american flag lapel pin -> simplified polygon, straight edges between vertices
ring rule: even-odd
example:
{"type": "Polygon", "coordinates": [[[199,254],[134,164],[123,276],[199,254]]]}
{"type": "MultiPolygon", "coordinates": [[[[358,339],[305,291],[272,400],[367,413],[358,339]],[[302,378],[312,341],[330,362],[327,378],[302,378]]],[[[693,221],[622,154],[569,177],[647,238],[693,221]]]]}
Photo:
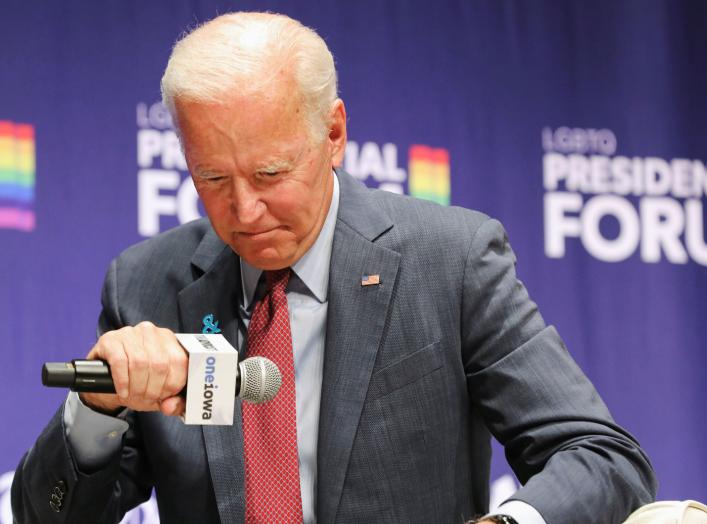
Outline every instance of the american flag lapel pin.
{"type": "Polygon", "coordinates": [[[370,275],[363,275],[361,279],[361,286],[381,285],[380,284],[381,282],[379,274],[374,274],[370,275]]]}

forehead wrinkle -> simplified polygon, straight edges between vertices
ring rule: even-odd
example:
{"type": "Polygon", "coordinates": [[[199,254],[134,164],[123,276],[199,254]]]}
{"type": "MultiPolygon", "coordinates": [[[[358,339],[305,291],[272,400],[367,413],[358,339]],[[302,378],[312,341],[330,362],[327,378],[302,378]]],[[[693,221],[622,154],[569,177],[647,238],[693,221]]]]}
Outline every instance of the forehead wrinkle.
{"type": "Polygon", "coordinates": [[[271,158],[261,161],[257,167],[262,170],[272,169],[273,170],[279,169],[277,170],[291,169],[295,167],[306,150],[308,145],[306,144],[299,144],[296,151],[293,148],[288,151],[283,151],[270,155],[271,158]]]}
{"type": "Polygon", "coordinates": [[[254,170],[290,170],[295,167],[310,144],[299,96],[293,96],[292,81],[288,72],[280,70],[281,80],[251,95],[236,92],[226,99],[214,104],[208,104],[187,100],[178,100],[179,115],[190,128],[190,141],[184,144],[196,162],[195,170],[202,170],[222,173],[223,169],[212,169],[218,165],[225,167],[226,163],[243,172],[254,170]],[[275,108],[279,114],[268,116],[274,123],[256,131],[246,124],[247,116],[259,107],[275,108]],[[264,147],[263,133],[267,133],[270,147],[264,147]],[[235,114],[236,118],[221,118],[224,113],[235,114]],[[191,113],[192,107],[196,113],[191,113]]]}

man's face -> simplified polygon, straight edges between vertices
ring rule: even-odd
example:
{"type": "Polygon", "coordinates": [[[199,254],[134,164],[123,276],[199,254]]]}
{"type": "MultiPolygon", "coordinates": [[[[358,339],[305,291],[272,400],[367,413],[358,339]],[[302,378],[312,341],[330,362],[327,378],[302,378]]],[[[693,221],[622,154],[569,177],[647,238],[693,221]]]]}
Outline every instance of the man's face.
{"type": "Polygon", "coordinates": [[[331,110],[333,117],[328,136],[317,144],[310,139],[303,115],[304,111],[293,82],[285,78],[256,96],[236,96],[218,105],[181,101],[176,102],[177,117],[188,166],[213,227],[221,239],[250,264],[261,269],[279,269],[293,265],[314,243],[325,220],[332,197],[333,183],[332,167],[341,163],[346,139],[344,104],[338,99],[331,110]]]}

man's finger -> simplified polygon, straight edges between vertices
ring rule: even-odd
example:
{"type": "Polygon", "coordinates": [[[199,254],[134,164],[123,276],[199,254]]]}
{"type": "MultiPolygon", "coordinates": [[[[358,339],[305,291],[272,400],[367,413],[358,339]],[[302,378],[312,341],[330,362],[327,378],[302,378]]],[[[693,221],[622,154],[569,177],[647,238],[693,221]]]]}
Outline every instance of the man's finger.
{"type": "Polygon", "coordinates": [[[122,400],[127,400],[129,393],[129,362],[122,342],[115,332],[109,332],[100,337],[99,341],[89,354],[87,358],[91,359],[94,358],[104,360],[109,364],[112,378],[118,396],[122,400]]]}
{"type": "Polygon", "coordinates": [[[171,396],[180,392],[186,385],[188,369],[188,359],[186,351],[182,348],[174,334],[169,329],[158,329],[158,335],[162,346],[168,350],[169,368],[163,389],[165,396],[171,396]]]}
{"type": "Polygon", "coordinates": [[[118,330],[122,342],[128,359],[129,391],[129,398],[133,400],[143,400],[149,376],[149,358],[140,338],[133,327],[128,327],[118,330]]]}
{"type": "Polygon", "coordinates": [[[160,405],[160,410],[164,415],[171,416],[180,416],[184,414],[186,407],[186,401],[183,397],[179,396],[173,396],[163,400],[160,405]]]}
{"type": "Polygon", "coordinates": [[[137,330],[148,359],[147,381],[144,395],[145,401],[158,401],[166,395],[163,391],[164,384],[169,372],[170,365],[169,356],[169,349],[163,346],[162,342],[158,335],[158,330],[153,324],[145,322],[138,325],[136,329],[137,330]]]}

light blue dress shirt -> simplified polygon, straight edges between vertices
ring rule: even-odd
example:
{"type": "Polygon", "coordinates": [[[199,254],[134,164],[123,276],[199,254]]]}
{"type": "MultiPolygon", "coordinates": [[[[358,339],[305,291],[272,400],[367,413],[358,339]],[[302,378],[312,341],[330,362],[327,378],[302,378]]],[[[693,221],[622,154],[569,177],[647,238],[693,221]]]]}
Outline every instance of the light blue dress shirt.
{"type": "MultiPolygon", "coordinates": [[[[332,201],[322,229],[316,241],[292,268],[293,273],[286,291],[293,346],[295,376],[299,469],[304,523],[316,523],[317,464],[316,458],[327,317],[329,269],[339,201],[339,183],[333,172],[334,184],[332,201]]],[[[64,419],[66,434],[79,467],[87,471],[99,468],[108,461],[110,456],[119,450],[123,433],[128,430],[128,424],[119,417],[112,417],[95,412],[83,404],[76,393],[69,393],[64,410],[64,419]]],[[[240,317],[238,343],[239,354],[244,354],[247,346],[247,328],[254,304],[264,293],[264,284],[260,279],[262,271],[241,260],[242,295],[239,299],[240,317]]],[[[539,513],[531,506],[521,501],[511,500],[501,505],[497,512],[512,516],[521,524],[546,524],[539,513]]]]}

